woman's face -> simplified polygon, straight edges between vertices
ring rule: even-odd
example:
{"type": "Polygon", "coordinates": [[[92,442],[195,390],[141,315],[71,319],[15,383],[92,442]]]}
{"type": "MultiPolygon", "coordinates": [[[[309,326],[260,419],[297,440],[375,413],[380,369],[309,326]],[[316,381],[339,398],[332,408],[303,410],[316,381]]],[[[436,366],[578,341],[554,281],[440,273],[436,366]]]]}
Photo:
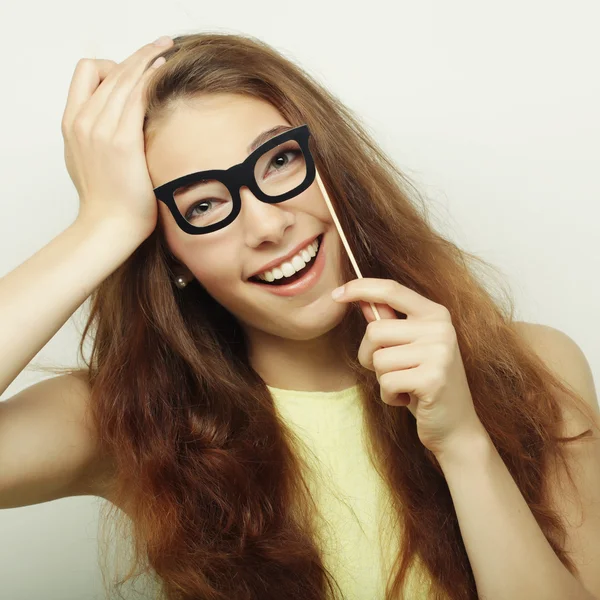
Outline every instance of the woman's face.
{"type": "MultiPolygon", "coordinates": [[[[234,221],[222,229],[201,235],[191,235],[180,229],[165,204],[158,201],[159,215],[169,249],[184,267],[181,272],[189,279],[196,278],[211,296],[235,316],[249,333],[254,329],[288,339],[309,340],[324,334],[340,322],[348,305],[335,303],[330,296],[331,290],[342,284],[339,271],[341,242],[316,179],[310,187],[291,199],[275,204],[264,203],[255,197],[247,187],[241,187],[241,211],[234,221]],[[306,266],[321,274],[309,289],[285,296],[277,294],[277,286],[255,283],[248,278],[273,261],[285,257],[298,246],[314,240],[321,235],[319,252],[306,266]]],[[[211,94],[179,105],[168,118],[160,123],[152,142],[146,150],[148,168],[154,187],[193,172],[211,169],[226,169],[244,160],[249,154],[248,147],[259,134],[277,125],[291,125],[271,104],[255,98],[231,94],[211,94]]],[[[272,169],[277,169],[280,164],[273,161],[272,169]]]]}

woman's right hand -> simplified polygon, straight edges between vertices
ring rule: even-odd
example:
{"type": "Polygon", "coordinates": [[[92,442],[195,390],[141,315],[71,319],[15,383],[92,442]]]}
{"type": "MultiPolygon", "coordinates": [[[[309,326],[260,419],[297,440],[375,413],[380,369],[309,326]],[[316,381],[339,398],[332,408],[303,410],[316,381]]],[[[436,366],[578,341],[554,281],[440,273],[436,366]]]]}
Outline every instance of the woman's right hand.
{"type": "Polygon", "coordinates": [[[68,172],[78,192],[80,204],[77,220],[93,225],[103,222],[118,222],[145,239],[157,226],[158,208],[146,162],[143,123],[145,112],[145,85],[156,69],[149,67],[157,56],[173,45],[172,39],[168,38],[166,45],[149,44],[142,47],[124,61],[118,64],[111,60],[82,58],[77,63],[71,83],[61,126],[65,145],[64,155],[68,172]]]}

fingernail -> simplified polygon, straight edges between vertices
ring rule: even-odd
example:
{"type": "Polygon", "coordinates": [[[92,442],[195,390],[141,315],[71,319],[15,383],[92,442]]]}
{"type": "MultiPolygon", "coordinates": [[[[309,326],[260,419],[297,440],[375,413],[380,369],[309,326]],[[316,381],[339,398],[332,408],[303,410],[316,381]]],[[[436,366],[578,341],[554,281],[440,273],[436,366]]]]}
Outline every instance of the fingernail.
{"type": "Polygon", "coordinates": [[[344,291],[344,285],[333,290],[331,293],[332,298],[335,299],[339,298],[343,295],[344,291]]]}
{"type": "Polygon", "coordinates": [[[153,42],[154,45],[161,46],[167,46],[172,40],[173,39],[166,35],[163,35],[153,42]]]}

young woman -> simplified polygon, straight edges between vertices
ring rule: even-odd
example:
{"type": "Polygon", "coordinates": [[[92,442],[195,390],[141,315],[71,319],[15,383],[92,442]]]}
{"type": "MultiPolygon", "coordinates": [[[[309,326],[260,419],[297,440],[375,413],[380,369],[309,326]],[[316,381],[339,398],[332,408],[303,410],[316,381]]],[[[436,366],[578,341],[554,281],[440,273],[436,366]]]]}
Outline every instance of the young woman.
{"type": "Polygon", "coordinates": [[[16,507],[80,493],[109,499],[111,512],[131,526],[136,560],[124,581],[140,567],[156,575],[164,598],[181,600],[286,599],[391,599],[586,600],[600,597],[600,482],[597,403],[590,367],[576,343],[555,328],[513,321],[513,303],[493,299],[468,262],[477,260],[434,231],[419,195],[344,106],[300,68],[257,39],[237,35],[197,34],[143,47],[122,63],[84,59],[76,67],[62,123],[67,167],[80,196],[80,214],[69,228],[0,282],[1,387],[5,389],[90,293],[92,310],[81,342],[94,332],[88,368],[39,382],[0,405],[0,506],[16,507]],[[338,225],[364,278],[357,277],[338,225]]]}

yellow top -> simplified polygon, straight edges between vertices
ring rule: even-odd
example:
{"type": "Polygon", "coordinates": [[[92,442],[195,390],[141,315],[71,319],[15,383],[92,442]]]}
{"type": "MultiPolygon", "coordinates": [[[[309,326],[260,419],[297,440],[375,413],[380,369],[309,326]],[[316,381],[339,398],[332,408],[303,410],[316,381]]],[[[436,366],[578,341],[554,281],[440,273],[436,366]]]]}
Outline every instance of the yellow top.
{"type": "MultiPolygon", "coordinates": [[[[281,417],[306,446],[308,453],[301,446],[299,450],[312,467],[307,476],[308,484],[320,514],[323,560],[342,590],[345,600],[383,600],[386,581],[390,570],[390,562],[397,556],[399,535],[383,535],[392,531],[384,519],[392,512],[386,506],[387,488],[372,464],[365,446],[360,389],[358,385],[340,391],[328,392],[313,392],[285,390],[268,386],[273,396],[276,408],[281,417]]],[[[413,569],[404,590],[406,600],[426,600],[426,587],[413,569]]]]}

